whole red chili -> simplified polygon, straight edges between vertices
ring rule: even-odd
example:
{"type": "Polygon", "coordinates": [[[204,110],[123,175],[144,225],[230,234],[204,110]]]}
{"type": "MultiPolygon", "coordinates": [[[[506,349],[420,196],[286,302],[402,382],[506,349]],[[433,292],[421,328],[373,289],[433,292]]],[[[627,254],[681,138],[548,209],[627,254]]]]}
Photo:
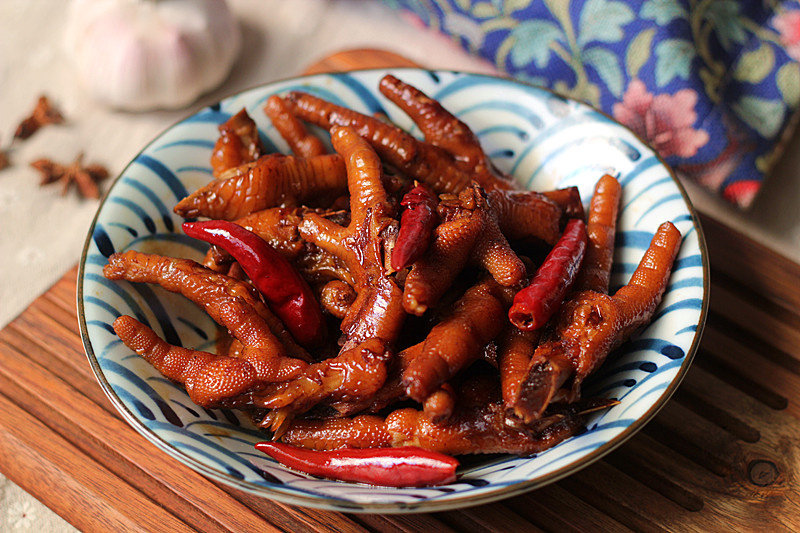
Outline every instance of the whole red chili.
{"type": "Polygon", "coordinates": [[[559,308],[576,277],[581,265],[587,244],[586,224],[578,218],[569,220],[561,237],[537,271],[529,286],[517,293],[509,312],[509,319],[519,330],[530,331],[541,328],[559,308]]]}
{"type": "Polygon", "coordinates": [[[217,220],[199,222],[187,222],[182,225],[183,231],[190,236],[221,247],[233,256],[247,274],[264,297],[271,310],[280,318],[297,341],[304,346],[312,346],[320,344],[324,338],[325,326],[320,306],[307,283],[287,260],[258,235],[232,222],[217,220]]]}
{"type": "Polygon", "coordinates": [[[456,478],[455,471],[459,463],[456,459],[446,455],[416,447],[353,449],[349,448],[331,451],[315,451],[277,442],[262,442],[255,444],[256,448],[286,466],[306,473],[338,480],[394,487],[423,487],[453,482],[456,478]]]}
{"type": "Polygon", "coordinates": [[[399,233],[391,257],[391,265],[393,270],[400,270],[412,264],[424,254],[430,244],[433,232],[436,226],[438,217],[436,210],[438,201],[435,195],[424,185],[418,184],[404,195],[400,204],[406,208],[401,217],[399,233]]]}

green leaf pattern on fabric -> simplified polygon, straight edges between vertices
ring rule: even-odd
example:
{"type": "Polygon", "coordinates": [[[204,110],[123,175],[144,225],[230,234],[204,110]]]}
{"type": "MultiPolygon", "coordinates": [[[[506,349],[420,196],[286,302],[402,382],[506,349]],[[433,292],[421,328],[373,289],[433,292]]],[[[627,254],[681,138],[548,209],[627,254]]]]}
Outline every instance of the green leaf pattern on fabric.
{"type": "Polygon", "coordinates": [[[751,83],[758,83],[762,81],[773,71],[775,62],[775,55],[771,46],[763,42],[758,48],[749,51],[742,54],[737,62],[733,73],[735,78],[739,80],[751,83]]]}
{"type": "Polygon", "coordinates": [[[610,51],[600,46],[595,46],[585,50],[582,56],[587,65],[593,67],[611,92],[616,96],[621,96],[623,88],[623,73],[616,55],[610,51]]]}
{"type": "Polygon", "coordinates": [[[800,66],[796,63],[787,63],[778,70],[776,77],[776,83],[786,103],[791,107],[797,107],[800,102],[800,66]]]}
{"type": "Polygon", "coordinates": [[[704,0],[708,6],[705,14],[707,19],[713,26],[722,46],[727,49],[734,43],[742,44],[746,41],[748,37],[740,16],[740,8],[738,0],[704,0]]]}
{"type": "Polygon", "coordinates": [[[608,0],[588,0],[584,6],[580,16],[579,33],[577,40],[578,45],[585,45],[593,41],[614,42],[620,41],[624,36],[623,27],[634,19],[634,13],[624,2],[608,0]]]}
{"type": "Polygon", "coordinates": [[[531,0],[495,0],[494,4],[499,4],[503,8],[503,12],[510,14],[520,10],[522,10],[529,6],[531,0]]]}
{"type": "Polygon", "coordinates": [[[649,28],[636,36],[631,42],[627,50],[625,58],[625,62],[628,73],[631,78],[636,78],[640,70],[647,62],[651,56],[651,51],[653,40],[655,33],[655,28],[649,28]]]}
{"type": "Polygon", "coordinates": [[[665,25],[676,19],[687,18],[688,14],[685,8],[676,0],[650,0],[644,3],[640,12],[640,16],[644,18],[653,19],[658,25],[665,25]]]}
{"type": "Polygon", "coordinates": [[[655,79],[658,86],[663,86],[669,83],[673,79],[677,77],[685,80],[689,78],[691,71],[692,62],[696,54],[695,49],[691,42],[679,39],[667,39],[658,43],[655,50],[656,56],[656,60],[655,79]]]}
{"type": "Polygon", "coordinates": [[[515,66],[520,66],[532,62],[541,69],[548,65],[551,54],[551,43],[564,36],[562,32],[554,23],[542,20],[532,20],[518,25],[511,33],[511,38],[515,39],[515,45],[510,54],[511,63],[515,66]]]}
{"type": "Polygon", "coordinates": [[[482,19],[498,16],[500,14],[497,7],[493,2],[487,1],[480,2],[476,2],[471,9],[471,14],[476,17],[482,19]]]}
{"type": "Polygon", "coordinates": [[[764,136],[770,137],[777,134],[783,122],[785,111],[785,106],[783,102],[779,100],[769,100],[754,96],[744,96],[732,106],[733,111],[746,123],[764,136]]]}

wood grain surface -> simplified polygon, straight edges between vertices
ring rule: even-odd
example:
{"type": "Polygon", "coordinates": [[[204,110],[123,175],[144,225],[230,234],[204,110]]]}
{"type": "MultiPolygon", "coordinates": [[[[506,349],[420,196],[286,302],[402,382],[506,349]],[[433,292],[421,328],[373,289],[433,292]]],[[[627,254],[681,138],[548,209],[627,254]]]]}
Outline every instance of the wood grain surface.
{"type": "MultiPolygon", "coordinates": [[[[157,449],[123,421],[95,381],[79,338],[75,301],[77,267],[69,272],[0,333],[0,471],[75,526],[86,531],[540,531],[573,531],[800,530],[800,408],[797,401],[800,377],[800,266],[705,216],[701,216],[711,258],[712,291],[706,332],[694,363],[683,384],[657,417],[622,447],[595,464],[555,484],[502,502],[449,512],[409,515],[352,515],[290,506],[246,494],[209,480],[157,449]]],[[[399,65],[396,55],[373,51],[350,52],[327,58],[315,71],[399,65]]]]}

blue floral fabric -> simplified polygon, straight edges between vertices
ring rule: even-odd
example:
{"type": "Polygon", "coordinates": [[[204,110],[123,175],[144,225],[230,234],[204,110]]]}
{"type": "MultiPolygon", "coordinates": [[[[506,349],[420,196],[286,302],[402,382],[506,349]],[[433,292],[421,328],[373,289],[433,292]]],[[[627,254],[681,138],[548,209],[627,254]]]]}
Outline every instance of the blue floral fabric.
{"type": "Polygon", "coordinates": [[[494,62],[501,70],[517,78],[543,86],[590,103],[630,127],[653,146],[677,172],[700,183],[742,207],[748,206],[782,150],[781,136],[791,127],[800,96],[800,2],[796,0],[483,0],[383,0],[412,14],[418,22],[452,36],[466,49],[494,62]]]}

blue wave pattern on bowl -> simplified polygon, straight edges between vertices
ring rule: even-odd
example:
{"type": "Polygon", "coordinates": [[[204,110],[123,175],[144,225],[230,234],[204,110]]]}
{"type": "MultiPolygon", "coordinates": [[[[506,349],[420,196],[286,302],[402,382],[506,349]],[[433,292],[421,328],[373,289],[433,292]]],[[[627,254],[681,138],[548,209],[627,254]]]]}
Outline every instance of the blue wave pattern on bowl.
{"type": "Polygon", "coordinates": [[[409,118],[378,94],[377,85],[384,71],[321,75],[275,83],[234,96],[179,123],[157,138],[134,160],[115,183],[100,210],[85,252],[81,292],[87,353],[106,391],[129,422],[158,446],[208,476],[261,495],[292,503],[347,510],[397,511],[439,509],[488,501],[543,483],[577,469],[621,441],[625,430],[652,410],[686,366],[703,314],[705,261],[691,212],[673,178],[650,149],[624,128],[589,107],[559,97],[544,90],[496,78],[458,73],[399,69],[396,75],[427,92],[471,126],[498,167],[532,189],[544,190],[577,185],[587,206],[596,180],[605,172],[617,174],[624,188],[612,279],[613,289],[627,282],[659,224],[670,219],[685,236],[667,291],[652,323],[615,353],[586,386],[584,394],[618,398],[622,403],[591,418],[586,432],[534,457],[495,456],[463,470],[456,484],[420,489],[387,489],[322,480],[292,472],[253,450],[253,444],[265,438],[244,415],[224,410],[205,410],[193,404],[181,387],[170,382],[121,343],[110,326],[116,317],[126,313],[149,325],[171,343],[213,351],[215,324],[200,309],[181,297],[148,285],[110,282],[101,275],[109,254],[130,249],[200,259],[206,247],[180,233],[181,219],[171,212],[173,204],[211,179],[209,153],[218,135],[217,126],[244,106],[258,123],[266,146],[285,152],[288,148],[260,110],[269,95],[300,89],[369,114],[380,111],[404,129],[420,135],[409,118]]]}

